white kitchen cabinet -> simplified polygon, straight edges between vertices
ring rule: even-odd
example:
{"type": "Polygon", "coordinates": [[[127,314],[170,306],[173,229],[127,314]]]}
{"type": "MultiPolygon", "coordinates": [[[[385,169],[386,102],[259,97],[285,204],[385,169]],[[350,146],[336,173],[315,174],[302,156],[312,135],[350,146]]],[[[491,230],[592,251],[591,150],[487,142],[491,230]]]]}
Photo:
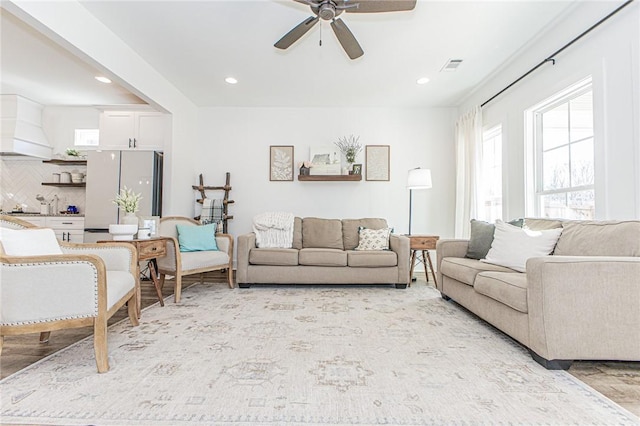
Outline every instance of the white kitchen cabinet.
{"type": "Polygon", "coordinates": [[[21,219],[29,222],[36,226],[49,228],[53,229],[58,239],[65,242],[82,243],[84,242],[84,217],[62,216],[39,216],[28,215],[24,216],[15,216],[21,219]]]}
{"type": "Polygon", "coordinates": [[[84,242],[84,217],[75,217],[71,216],[67,217],[61,216],[46,216],[46,227],[53,229],[58,239],[66,242],[79,243],[84,242]]]}
{"type": "Polygon", "coordinates": [[[169,116],[158,112],[142,111],[105,111],[100,115],[99,131],[100,129],[99,143],[100,149],[123,150],[133,149],[144,150],[162,150],[164,147],[164,141],[167,136],[168,130],[169,116]]]}

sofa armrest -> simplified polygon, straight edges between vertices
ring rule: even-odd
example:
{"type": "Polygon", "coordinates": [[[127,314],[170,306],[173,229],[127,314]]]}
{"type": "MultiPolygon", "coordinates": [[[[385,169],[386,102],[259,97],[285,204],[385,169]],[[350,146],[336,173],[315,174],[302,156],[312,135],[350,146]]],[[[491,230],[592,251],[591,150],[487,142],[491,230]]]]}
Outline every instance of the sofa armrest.
{"type": "Polygon", "coordinates": [[[547,256],[528,259],[526,267],[528,289],[527,294],[529,322],[530,348],[539,355],[548,360],[597,359],[640,360],[640,278],[640,257],[562,256],[547,256]]]}
{"type": "Polygon", "coordinates": [[[389,244],[389,248],[397,254],[398,268],[398,284],[409,284],[410,282],[409,270],[410,256],[410,241],[408,237],[404,235],[390,234],[389,244]]]}
{"type": "Polygon", "coordinates": [[[437,286],[438,290],[442,292],[443,288],[442,287],[443,283],[441,263],[444,258],[449,257],[454,257],[461,258],[465,257],[468,249],[469,239],[439,239],[436,244],[436,254],[437,286]]]}
{"type": "Polygon", "coordinates": [[[250,233],[244,234],[237,237],[237,263],[236,267],[237,271],[237,283],[247,283],[247,278],[249,262],[249,254],[251,249],[256,247],[256,234],[252,232],[250,233]]]}

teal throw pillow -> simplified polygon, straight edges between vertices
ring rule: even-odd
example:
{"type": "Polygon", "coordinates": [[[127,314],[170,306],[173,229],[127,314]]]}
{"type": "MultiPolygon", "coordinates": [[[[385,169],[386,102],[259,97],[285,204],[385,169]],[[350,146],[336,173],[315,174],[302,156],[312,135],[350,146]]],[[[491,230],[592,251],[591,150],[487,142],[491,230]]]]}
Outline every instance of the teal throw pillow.
{"type": "Polygon", "coordinates": [[[176,225],[178,236],[179,247],[181,252],[207,251],[218,250],[215,236],[217,224],[213,223],[206,225],[199,226],[197,225],[176,225]]]}

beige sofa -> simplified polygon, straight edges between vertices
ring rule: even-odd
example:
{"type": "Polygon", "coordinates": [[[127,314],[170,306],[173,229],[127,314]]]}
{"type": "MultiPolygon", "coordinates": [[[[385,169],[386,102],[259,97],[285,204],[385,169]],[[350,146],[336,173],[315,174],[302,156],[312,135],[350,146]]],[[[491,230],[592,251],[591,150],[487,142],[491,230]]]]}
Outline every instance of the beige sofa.
{"type": "Polygon", "coordinates": [[[300,218],[296,217],[294,223],[293,243],[291,248],[256,248],[256,235],[252,233],[240,235],[237,240],[237,281],[240,288],[247,288],[254,284],[395,284],[397,288],[405,288],[409,282],[409,239],[405,236],[390,234],[389,250],[362,251],[353,249],[358,246],[359,238],[358,230],[360,226],[371,229],[387,228],[387,220],[374,218],[366,219],[346,219],[300,218]]]}
{"type": "Polygon", "coordinates": [[[640,221],[612,222],[589,222],[525,219],[525,225],[532,229],[545,229],[561,226],[563,230],[556,245],[554,255],[527,259],[525,273],[467,258],[468,240],[441,240],[437,242],[438,288],[445,299],[452,299],[527,347],[535,360],[549,369],[568,369],[573,360],[607,360],[640,361],[640,221]]]}

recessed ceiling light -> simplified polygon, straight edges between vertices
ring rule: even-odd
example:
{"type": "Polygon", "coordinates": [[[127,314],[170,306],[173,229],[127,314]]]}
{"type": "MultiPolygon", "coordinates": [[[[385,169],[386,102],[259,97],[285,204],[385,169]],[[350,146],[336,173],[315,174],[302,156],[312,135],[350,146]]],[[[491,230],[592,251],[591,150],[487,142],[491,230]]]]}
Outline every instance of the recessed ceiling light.
{"type": "Polygon", "coordinates": [[[231,77],[227,77],[226,79],[225,77],[225,82],[227,82],[229,84],[237,84],[238,82],[239,81],[235,78],[231,77]]]}
{"type": "Polygon", "coordinates": [[[111,83],[111,80],[103,76],[96,76],[95,79],[103,83],[107,83],[105,84],[111,83]]]}
{"type": "Polygon", "coordinates": [[[420,77],[416,82],[417,84],[422,85],[423,85],[429,82],[431,80],[427,77],[420,77]]]}

